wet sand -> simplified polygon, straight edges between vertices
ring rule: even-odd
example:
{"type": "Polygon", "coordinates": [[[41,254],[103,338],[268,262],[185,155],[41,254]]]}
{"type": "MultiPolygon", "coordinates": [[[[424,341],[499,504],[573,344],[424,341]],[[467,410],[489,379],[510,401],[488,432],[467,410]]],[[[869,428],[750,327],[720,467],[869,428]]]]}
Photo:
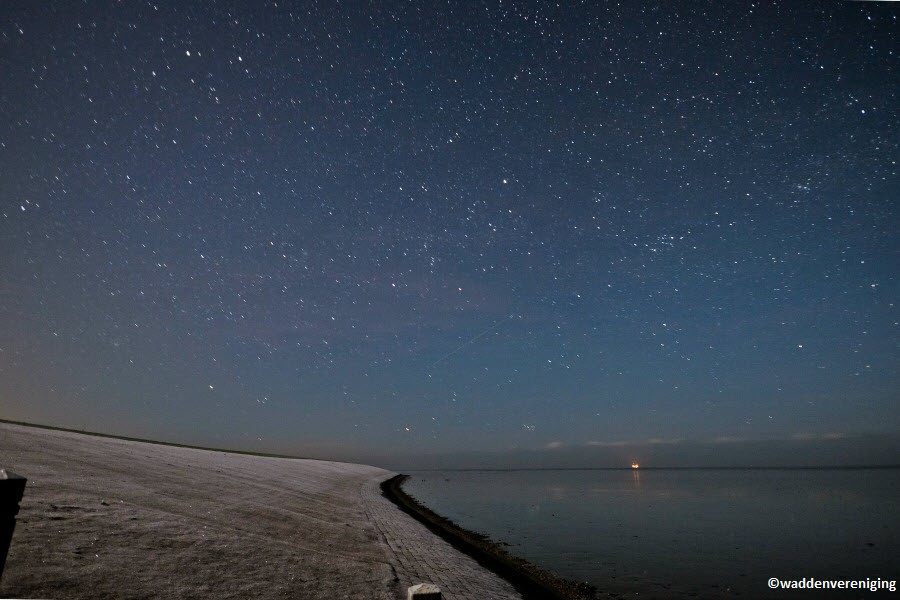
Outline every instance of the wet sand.
{"type": "Polygon", "coordinates": [[[511,585],[443,541],[383,497],[378,485],[396,474],[375,467],[325,461],[265,457],[169,446],[0,423],[0,466],[29,478],[10,551],[0,584],[0,597],[87,598],[303,598],[404,599],[406,586],[427,580],[441,585],[447,600],[483,599],[509,600],[522,598],[511,585]]]}

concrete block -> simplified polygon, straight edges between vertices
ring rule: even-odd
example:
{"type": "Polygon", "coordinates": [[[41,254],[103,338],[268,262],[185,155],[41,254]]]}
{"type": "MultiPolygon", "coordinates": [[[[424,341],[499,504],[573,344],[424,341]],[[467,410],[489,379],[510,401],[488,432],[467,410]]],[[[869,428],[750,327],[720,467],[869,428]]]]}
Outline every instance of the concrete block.
{"type": "Polygon", "coordinates": [[[419,583],[408,588],[407,600],[442,600],[442,595],[440,589],[437,585],[426,583],[419,583]]]}

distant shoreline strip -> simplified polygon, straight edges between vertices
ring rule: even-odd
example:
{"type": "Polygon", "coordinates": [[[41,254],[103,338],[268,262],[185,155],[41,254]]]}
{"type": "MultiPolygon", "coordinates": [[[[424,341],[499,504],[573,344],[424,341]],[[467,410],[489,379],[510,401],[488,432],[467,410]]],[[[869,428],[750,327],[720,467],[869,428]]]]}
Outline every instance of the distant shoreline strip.
{"type": "Polygon", "coordinates": [[[433,533],[445,540],[455,548],[471,557],[483,566],[509,582],[527,600],[592,600],[598,597],[598,590],[592,585],[563,579],[521,558],[512,555],[485,535],[462,528],[452,521],[439,515],[410,496],[402,488],[402,484],[410,477],[401,473],[384,481],[380,485],[383,495],[405,512],[423,524],[433,533]]]}

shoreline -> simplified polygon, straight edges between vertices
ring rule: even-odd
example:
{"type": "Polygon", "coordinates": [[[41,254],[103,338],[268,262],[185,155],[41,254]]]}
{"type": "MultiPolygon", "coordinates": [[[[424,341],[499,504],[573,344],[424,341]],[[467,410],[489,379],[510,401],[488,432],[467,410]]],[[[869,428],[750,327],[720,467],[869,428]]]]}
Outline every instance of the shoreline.
{"type": "Polygon", "coordinates": [[[380,485],[383,494],[405,513],[413,517],[435,535],[448,542],[451,546],[473,558],[480,564],[511,583],[525,600],[592,600],[599,597],[599,591],[594,585],[566,580],[526,560],[511,554],[487,536],[464,528],[436,513],[402,490],[402,484],[410,476],[399,474],[382,481],[380,485]]]}
{"type": "MultiPolygon", "coordinates": [[[[549,571],[511,554],[487,536],[461,527],[423,505],[402,489],[402,483],[409,475],[393,474],[389,471],[363,465],[386,474],[378,477],[377,490],[393,509],[411,517],[426,528],[430,535],[438,537],[488,571],[511,585],[523,600],[593,600],[601,595],[593,585],[563,579],[549,571]]],[[[225,449],[130,437],[4,419],[0,419],[0,426],[26,429],[53,435],[78,436],[102,442],[148,445],[165,449],[195,451],[217,455],[230,455],[252,459],[272,459],[304,462],[325,462],[357,467],[356,463],[309,458],[289,455],[225,449]]],[[[34,472],[23,473],[29,480],[22,506],[33,500],[34,472]]],[[[27,523],[28,511],[20,512],[20,523],[27,523]]],[[[0,580],[0,589],[4,588],[3,582],[9,578],[5,577],[0,580]]],[[[453,591],[448,589],[449,595],[454,596],[453,591]]],[[[395,564],[395,569],[404,567],[395,564]]],[[[59,518],[54,514],[50,519],[59,518]]]]}
{"type": "MultiPolygon", "coordinates": [[[[602,595],[593,585],[563,579],[549,571],[511,554],[484,534],[467,530],[427,508],[402,489],[402,481],[409,477],[374,467],[352,463],[294,456],[198,446],[78,430],[55,426],[0,419],[0,430],[30,430],[35,438],[68,438],[75,447],[103,445],[107,448],[134,449],[145,445],[158,448],[161,456],[166,456],[166,465],[172,467],[174,453],[182,460],[189,460],[189,453],[201,452],[204,459],[261,461],[270,460],[296,462],[301,470],[303,464],[330,463],[352,469],[359,467],[384,473],[375,477],[375,493],[363,498],[363,503],[385,502],[389,508],[386,513],[370,505],[365,508],[370,519],[375,515],[376,526],[385,544],[396,554],[400,554],[410,540],[398,537],[391,543],[388,532],[399,515],[408,516],[428,531],[423,535],[431,537],[432,541],[415,534],[419,548],[434,546],[434,537],[446,542],[453,551],[458,552],[510,586],[522,600],[592,600],[602,595]]],[[[29,479],[22,505],[29,508],[21,511],[15,538],[21,539],[20,529],[30,520],[31,507],[40,475],[32,466],[20,473],[29,479]]],[[[467,570],[451,569],[458,579],[446,584],[445,595],[457,597],[460,582],[470,574],[473,581],[483,581],[486,574],[467,570]]],[[[391,558],[390,562],[398,581],[406,581],[417,567],[391,558]]],[[[61,502],[57,504],[51,503],[45,518],[55,521],[60,518],[56,511],[77,508],[61,502]]],[[[67,457],[57,451],[57,463],[65,472],[69,467],[69,462],[79,456],[79,450],[67,457]]],[[[456,563],[454,559],[445,555],[447,549],[437,549],[437,565],[444,559],[456,563]]],[[[0,579],[0,589],[5,589],[9,582],[9,575],[0,579]]],[[[433,582],[439,582],[445,574],[432,572],[433,582]]],[[[102,535],[106,531],[98,524],[95,531],[102,535]]],[[[3,460],[18,460],[14,452],[3,460]]],[[[16,470],[15,463],[0,465],[16,470]]],[[[67,476],[62,476],[62,483],[68,488],[67,476]]],[[[82,505],[81,509],[89,513],[92,509],[82,505]]],[[[426,551],[428,561],[436,557],[426,551]]],[[[429,579],[423,574],[419,577],[424,581],[429,579]]],[[[14,540],[13,551],[19,548],[14,540]]],[[[603,597],[618,597],[607,593],[603,597]]],[[[103,507],[105,501],[97,497],[103,507]]]]}

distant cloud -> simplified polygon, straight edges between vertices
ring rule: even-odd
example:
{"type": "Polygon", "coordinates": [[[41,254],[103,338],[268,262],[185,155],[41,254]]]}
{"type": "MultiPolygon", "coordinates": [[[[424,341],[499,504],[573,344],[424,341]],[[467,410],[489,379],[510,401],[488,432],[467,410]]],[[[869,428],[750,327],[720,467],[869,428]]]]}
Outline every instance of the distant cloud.
{"type": "Polygon", "coordinates": [[[647,444],[656,445],[669,445],[681,443],[683,440],[683,438],[649,438],[646,442],[647,444]]]}
{"type": "Polygon", "coordinates": [[[623,441],[591,441],[587,442],[587,446],[602,447],[621,447],[626,446],[633,445],[633,442],[623,441]]]}
{"type": "Polygon", "coordinates": [[[747,441],[747,439],[733,436],[720,436],[713,439],[711,443],[718,444],[727,444],[738,443],[742,442],[747,441]]]}
{"type": "Polygon", "coordinates": [[[803,432],[798,432],[784,437],[762,438],[756,438],[724,435],[705,440],[699,439],[692,440],[678,437],[674,438],[650,437],[652,438],[625,440],[592,440],[581,444],[577,443],[567,444],[561,441],[553,441],[545,444],[544,449],[557,449],[566,446],[576,447],[581,446],[600,448],[632,448],[646,446],[670,446],[682,444],[711,444],[715,445],[728,444],[736,444],[771,441],[817,441],[840,440],[848,438],[847,434],[841,433],[828,433],[822,434],[803,432]]]}
{"type": "Polygon", "coordinates": [[[847,434],[837,432],[820,434],[805,432],[799,432],[783,437],[761,438],[752,438],[729,436],[724,436],[716,437],[710,441],[714,444],[725,444],[749,442],[774,441],[817,441],[840,440],[848,438],[847,434]]]}
{"type": "Polygon", "coordinates": [[[805,432],[798,432],[791,435],[787,438],[794,441],[805,441],[828,440],[840,440],[848,438],[848,435],[844,433],[834,432],[826,433],[822,434],[805,432]]]}
{"type": "Polygon", "coordinates": [[[588,441],[585,445],[595,447],[624,447],[650,445],[667,445],[676,444],[682,442],[683,438],[649,438],[640,440],[598,440],[588,441]]]}

